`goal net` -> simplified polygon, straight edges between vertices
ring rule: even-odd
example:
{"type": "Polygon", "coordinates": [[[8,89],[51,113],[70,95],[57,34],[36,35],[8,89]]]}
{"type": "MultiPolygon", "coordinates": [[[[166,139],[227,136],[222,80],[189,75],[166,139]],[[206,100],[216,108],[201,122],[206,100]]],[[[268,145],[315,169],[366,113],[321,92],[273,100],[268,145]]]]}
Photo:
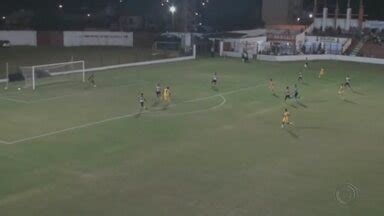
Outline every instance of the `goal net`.
{"type": "Polygon", "coordinates": [[[165,51],[178,51],[182,49],[182,47],[181,42],[177,42],[161,41],[157,41],[153,43],[152,49],[156,51],[160,51],[158,50],[165,51]]]}
{"type": "Polygon", "coordinates": [[[35,90],[37,86],[42,85],[51,84],[61,82],[75,81],[79,81],[85,82],[85,61],[74,61],[72,62],[67,62],[51,64],[43,65],[39,65],[24,67],[20,67],[20,70],[24,78],[25,82],[25,88],[31,88],[35,90]]]}

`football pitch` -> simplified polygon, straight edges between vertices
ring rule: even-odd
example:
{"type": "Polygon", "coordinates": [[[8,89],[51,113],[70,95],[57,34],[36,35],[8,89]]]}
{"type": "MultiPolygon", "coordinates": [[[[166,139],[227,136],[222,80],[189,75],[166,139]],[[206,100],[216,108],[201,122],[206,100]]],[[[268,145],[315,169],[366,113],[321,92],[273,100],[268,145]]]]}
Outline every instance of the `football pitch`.
{"type": "Polygon", "coordinates": [[[254,62],[245,65],[236,59],[203,59],[193,61],[121,69],[95,73],[96,88],[73,77],[73,81],[41,85],[34,91],[27,89],[17,90],[22,83],[11,84],[8,90],[0,91],[0,215],[64,215],[94,215],[235,216],[247,215],[274,216],[288,215],[293,216],[376,216],[384,214],[384,96],[384,66],[330,61],[310,62],[308,71],[304,72],[304,83],[297,83],[297,74],[303,67],[304,62],[286,63],[254,62]],[[172,103],[167,109],[155,96],[156,83],[172,88],[172,103]],[[284,102],[284,87],[298,84],[301,100],[284,102]],[[353,90],[347,89],[343,100],[336,92],[347,75],[351,77],[353,90]],[[286,107],[291,114],[290,120],[295,124],[281,129],[282,114],[286,107]],[[147,110],[139,113],[138,97],[141,92],[145,94],[147,110]],[[275,80],[277,96],[273,96],[267,85],[270,78],[275,80]],[[212,88],[210,82],[214,72],[218,73],[219,83],[217,89],[212,88]],[[323,66],[326,72],[320,80],[317,75],[323,66]]]}

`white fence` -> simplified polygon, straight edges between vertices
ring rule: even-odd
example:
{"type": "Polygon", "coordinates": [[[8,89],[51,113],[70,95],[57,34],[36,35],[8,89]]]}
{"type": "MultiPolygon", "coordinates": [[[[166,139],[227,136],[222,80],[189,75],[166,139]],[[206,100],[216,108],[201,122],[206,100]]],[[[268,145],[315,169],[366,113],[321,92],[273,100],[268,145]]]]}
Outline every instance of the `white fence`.
{"type": "Polygon", "coordinates": [[[196,56],[187,56],[189,57],[184,57],[174,58],[159,60],[148,61],[132,63],[116,65],[102,67],[92,68],[86,69],[85,72],[91,72],[100,71],[117,69],[130,67],[143,66],[158,64],[171,63],[183,61],[192,60],[196,59],[196,56]]]}
{"type": "Polygon", "coordinates": [[[193,47],[193,54],[190,56],[181,57],[175,58],[165,59],[149,61],[138,62],[132,63],[115,65],[102,67],[92,68],[86,69],[85,72],[90,72],[99,71],[116,69],[123,68],[140,66],[144,66],[158,64],[171,63],[190,60],[195,60],[197,56],[196,44],[193,47]]]}
{"type": "Polygon", "coordinates": [[[6,40],[10,41],[11,45],[18,46],[36,46],[37,44],[37,35],[36,31],[0,31],[0,40],[6,40]]]}
{"type": "MultiPolygon", "coordinates": [[[[325,27],[332,27],[332,29],[335,25],[335,19],[333,18],[328,18],[324,20],[322,19],[324,18],[315,18],[314,21],[314,27],[318,28],[322,28],[323,24],[323,20],[324,21],[327,23],[325,23],[325,27]]],[[[346,29],[347,27],[347,19],[341,18],[340,18],[336,20],[336,26],[341,28],[342,29],[346,29]]],[[[356,19],[352,19],[350,22],[350,26],[356,28],[358,27],[358,20],[356,19]]]]}
{"type": "MultiPolygon", "coordinates": [[[[243,53],[241,52],[235,52],[227,51],[223,51],[221,55],[221,56],[226,57],[241,58],[243,53]]],[[[254,55],[250,54],[250,58],[253,58],[253,56],[254,55]]]]}
{"type": "Polygon", "coordinates": [[[351,62],[362,63],[377,64],[384,65],[384,59],[375,58],[357,57],[352,56],[336,55],[306,55],[284,56],[278,56],[262,55],[258,55],[257,58],[258,60],[267,61],[282,62],[303,61],[307,60],[311,61],[316,60],[331,60],[342,61],[351,62]]]}
{"type": "MultiPolygon", "coordinates": [[[[368,20],[363,22],[363,26],[364,28],[375,29],[380,29],[380,30],[384,29],[384,21],[370,20],[368,20]]],[[[346,29],[348,24],[347,19],[343,18],[340,18],[336,20],[336,26],[341,28],[342,29],[346,29]]],[[[335,19],[333,18],[328,18],[324,21],[326,22],[325,25],[327,27],[335,27],[335,19]]],[[[314,21],[314,26],[317,28],[321,28],[323,24],[323,18],[315,18],[314,21]]],[[[350,22],[350,27],[358,28],[359,27],[359,23],[358,19],[351,19],[350,22]]]]}
{"type": "Polygon", "coordinates": [[[86,31],[63,31],[64,42],[63,43],[65,47],[80,46],[122,46],[133,47],[133,33],[123,32],[106,32],[86,31]]]}
{"type": "Polygon", "coordinates": [[[234,57],[241,57],[245,49],[248,53],[250,58],[251,58],[259,52],[265,50],[266,36],[257,36],[259,37],[239,38],[226,38],[221,41],[220,50],[220,54],[221,56],[234,57]],[[230,48],[230,50],[224,50],[224,44],[229,44],[230,48]]]}
{"type": "MultiPolygon", "coordinates": [[[[196,47],[194,44],[193,49],[193,54],[190,56],[181,57],[165,59],[138,62],[123,64],[100,67],[89,68],[84,70],[86,72],[93,72],[100,71],[117,69],[124,68],[140,66],[144,66],[158,64],[171,63],[190,60],[195,60],[197,56],[196,53],[196,47]]],[[[80,73],[84,71],[82,70],[78,70],[74,71],[71,71],[71,73],[80,73]]]]}

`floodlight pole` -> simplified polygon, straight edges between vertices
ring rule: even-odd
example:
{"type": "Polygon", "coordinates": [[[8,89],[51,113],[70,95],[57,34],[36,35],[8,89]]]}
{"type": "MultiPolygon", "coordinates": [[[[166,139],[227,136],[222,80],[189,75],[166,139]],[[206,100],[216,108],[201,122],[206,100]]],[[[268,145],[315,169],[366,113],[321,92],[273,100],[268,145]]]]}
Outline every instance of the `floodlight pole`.
{"type": "Polygon", "coordinates": [[[335,14],[334,21],[334,27],[335,29],[338,27],[337,23],[338,25],[339,11],[339,2],[340,1],[336,0],[335,14]]]}
{"type": "Polygon", "coordinates": [[[314,0],[313,17],[314,16],[316,18],[318,10],[318,0],[314,0]]]}
{"type": "Polygon", "coordinates": [[[346,15],[347,13],[346,18],[346,26],[345,30],[349,31],[351,26],[352,12],[351,3],[350,5],[350,0],[348,0],[347,12],[346,15]]]}
{"type": "Polygon", "coordinates": [[[169,10],[171,14],[172,29],[175,30],[175,18],[176,8],[173,4],[172,6],[170,6],[169,10]]]}
{"type": "Polygon", "coordinates": [[[364,12],[364,5],[363,0],[360,0],[359,9],[358,22],[359,30],[362,30],[363,26],[364,12]]]}

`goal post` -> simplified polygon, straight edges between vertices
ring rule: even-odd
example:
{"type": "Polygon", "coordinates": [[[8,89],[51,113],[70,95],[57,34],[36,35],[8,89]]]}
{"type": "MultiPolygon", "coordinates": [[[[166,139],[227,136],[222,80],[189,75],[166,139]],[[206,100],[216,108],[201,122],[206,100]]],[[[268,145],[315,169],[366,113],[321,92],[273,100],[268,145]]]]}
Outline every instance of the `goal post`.
{"type": "Polygon", "coordinates": [[[73,61],[71,62],[66,62],[50,64],[29,66],[30,67],[20,67],[23,76],[25,81],[25,88],[32,88],[34,91],[38,85],[47,84],[58,82],[73,81],[80,81],[85,82],[85,61],[73,61]]]}
{"type": "Polygon", "coordinates": [[[0,84],[2,88],[3,86],[5,90],[8,89],[9,81],[9,66],[8,62],[5,63],[4,72],[2,67],[1,69],[0,67],[0,84]]]}

